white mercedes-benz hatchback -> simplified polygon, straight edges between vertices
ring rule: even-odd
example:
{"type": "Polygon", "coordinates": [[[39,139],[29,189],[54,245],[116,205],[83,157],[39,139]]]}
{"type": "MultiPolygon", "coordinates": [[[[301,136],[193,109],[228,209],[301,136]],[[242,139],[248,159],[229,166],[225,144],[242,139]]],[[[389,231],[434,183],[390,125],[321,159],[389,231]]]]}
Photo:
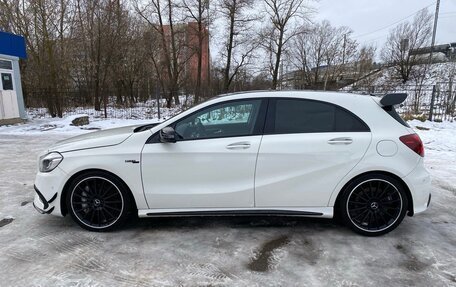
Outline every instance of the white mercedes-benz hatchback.
{"type": "Polygon", "coordinates": [[[39,171],[36,177],[34,206],[39,212],[61,216],[68,214],[82,227],[94,231],[112,230],[122,225],[130,214],[136,214],[140,217],[206,215],[280,215],[331,218],[338,215],[351,229],[361,234],[371,236],[384,234],[396,228],[407,214],[412,215],[426,210],[431,200],[430,177],[423,164],[424,149],[420,138],[397,114],[394,107],[405,100],[407,94],[387,94],[382,97],[331,92],[271,91],[231,94],[213,99],[192,108],[160,124],[119,128],[89,133],[56,143],[39,156],[39,171]]]}

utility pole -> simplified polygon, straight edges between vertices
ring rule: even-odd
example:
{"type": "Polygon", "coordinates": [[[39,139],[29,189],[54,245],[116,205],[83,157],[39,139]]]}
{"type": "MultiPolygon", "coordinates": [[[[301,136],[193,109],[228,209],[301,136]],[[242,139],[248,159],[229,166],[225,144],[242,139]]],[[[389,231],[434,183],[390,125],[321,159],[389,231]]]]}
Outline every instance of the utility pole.
{"type": "Polygon", "coordinates": [[[346,46],[346,38],[347,34],[345,32],[343,35],[343,52],[342,61],[342,65],[346,64],[345,63],[346,46]]]}
{"type": "Polygon", "coordinates": [[[160,90],[158,80],[155,86],[155,96],[157,105],[157,109],[158,119],[159,121],[161,117],[160,106],[160,90]]]}
{"type": "MultiPolygon", "coordinates": [[[[429,66],[431,66],[433,61],[432,59],[435,42],[436,33],[437,29],[438,17],[440,4],[440,0],[437,0],[435,13],[434,20],[433,32],[432,37],[430,54],[429,59],[429,66]]],[[[436,85],[434,85],[433,88],[432,96],[430,106],[430,108],[428,120],[432,121],[433,119],[433,113],[434,105],[436,94],[436,85]]],[[[425,69],[425,74],[426,72],[426,67],[425,69]]]]}
{"type": "Polygon", "coordinates": [[[433,32],[432,37],[429,63],[432,64],[432,59],[435,42],[437,28],[439,11],[440,4],[440,0],[437,0],[436,5],[436,7],[434,19],[433,32]]]}

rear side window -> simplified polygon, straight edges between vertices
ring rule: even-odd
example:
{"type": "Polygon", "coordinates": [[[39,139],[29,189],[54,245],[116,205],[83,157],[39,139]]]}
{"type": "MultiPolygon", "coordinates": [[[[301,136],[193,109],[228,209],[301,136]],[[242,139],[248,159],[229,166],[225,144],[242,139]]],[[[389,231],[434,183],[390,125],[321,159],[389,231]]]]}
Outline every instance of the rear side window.
{"type": "Polygon", "coordinates": [[[335,106],[335,110],[336,114],[335,123],[336,131],[339,132],[364,132],[369,131],[369,129],[366,124],[357,117],[350,112],[344,109],[335,106]]]}
{"type": "Polygon", "coordinates": [[[291,133],[312,133],[335,132],[368,132],[369,130],[366,124],[350,112],[336,105],[324,102],[312,100],[294,99],[276,99],[271,101],[266,124],[266,133],[282,134],[291,133]]]}

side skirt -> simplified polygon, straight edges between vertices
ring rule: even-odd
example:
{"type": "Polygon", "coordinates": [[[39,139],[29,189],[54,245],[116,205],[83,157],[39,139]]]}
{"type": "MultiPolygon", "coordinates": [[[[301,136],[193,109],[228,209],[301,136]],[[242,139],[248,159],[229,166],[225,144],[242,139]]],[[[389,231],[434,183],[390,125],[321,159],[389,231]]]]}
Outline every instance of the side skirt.
{"type": "Polygon", "coordinates": [[[222,209],[218,208],[192,209],[144,209],[138,210],[138,217],[174,217],[197,216],[287,216],[308,217],[331,218],[333,217],[333,207],[311,207],[309,208],[241,208],[233,209],[226,208],[222,209]]]}

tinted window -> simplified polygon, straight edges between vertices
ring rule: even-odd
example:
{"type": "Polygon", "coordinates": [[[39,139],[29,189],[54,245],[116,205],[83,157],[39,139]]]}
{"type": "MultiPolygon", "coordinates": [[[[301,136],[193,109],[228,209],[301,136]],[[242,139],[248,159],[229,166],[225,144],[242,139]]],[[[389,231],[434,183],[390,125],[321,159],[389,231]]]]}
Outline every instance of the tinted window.
{"type": "Polygon", "coordinates": [[[369,131],[369,129],[366,124],[356,117],[351,113],[341,108],[337,107],[335,108],[336,114],[336,119],[335,123],[336,131],[339,132],[365,132],[369,131]]]}
{"type": "Polygon", "coordinates": [[[293,99],[277,99],[275,106],[270,110],[272,114],[268,115],[268,121],[267,128],[269,132],[282,134],[285,133],[306,133],[329,132],[354,132],[369,131],[368,127],[360,120],[349,112],[335,105],[317,101],[293,99]]]}
{"type": "Polygon", "coordinates": [[[193,114],[179,121],[175,125],[175,130],[180,140],[188,140],[214,138],[242,136],[252,135],[254,130],[262,100],[245,100],[243,101],[236,101],[214,105],[193,114]]]}

